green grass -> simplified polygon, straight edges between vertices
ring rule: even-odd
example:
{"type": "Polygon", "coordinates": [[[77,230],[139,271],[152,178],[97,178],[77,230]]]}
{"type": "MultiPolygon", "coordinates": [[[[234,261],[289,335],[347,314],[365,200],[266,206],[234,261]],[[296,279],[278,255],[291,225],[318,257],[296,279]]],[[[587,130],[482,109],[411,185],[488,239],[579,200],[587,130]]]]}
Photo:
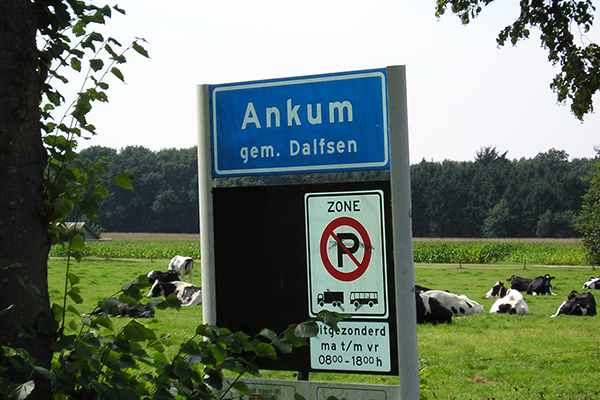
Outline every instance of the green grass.
{"type": "MultiPolygon", "coordinates": [[[[465,295],[485,306],[484,314],[455,318],[451,325],[421,325],[417,327],[420,364],[432,373],[427,379],[428,389],[422,393],[430,399],[515,399],[523,400],[562,399],[584,400],[600,398],[598,379],[600,372],[600,317],[561,316],[557,318],[550,318],[573,289],[582,292],[582,284],[591,276],[599,276],[599,272],[590,268],[528,266],[523,270],[523,264],[415,264],[416,283],[465,295]],[[488,313],[493,301],[483,296],[497,280],[505,281],[513,274],[528,277],[533,277],[549,273],[557,278],[551,282],[556,296],[524,296],[532,313],[528,316],[512,316],[488,313]]],[[[84,258],[81,263],[72,265],[72,272],[79,276],[83,303],[75,306],[81,313],[91,311],[100,300],[118,291],[122,284],[153,269],[166,270],[169,260],[103,259],[84,258]]],[[[180,343],[190,337],[196,326],[202,323],[202,307],[185,307],[180,310],[157,310],[155,318],[141,321],[157,332],[170,334],[174,343],[180,343]]],[[[398,377],[358,374],[311,373],[311,380],[387,384],[398,384],[398,377]]],[[[63,259],[51,259],[49,263],[49,280],[51,303],[60,301],[65,275],[63,259]]],[[[266,371],[266,378],[293,379],[291,372],[276,372],[266,371]]],[[[202,282],[198,266],[194,278],[196,284],[202,282]]],[[[117,327],[127,319],[114,319],[117,327]]],[[[70,314],[72,318],[80,324],[80,317],[70,314]]]]}

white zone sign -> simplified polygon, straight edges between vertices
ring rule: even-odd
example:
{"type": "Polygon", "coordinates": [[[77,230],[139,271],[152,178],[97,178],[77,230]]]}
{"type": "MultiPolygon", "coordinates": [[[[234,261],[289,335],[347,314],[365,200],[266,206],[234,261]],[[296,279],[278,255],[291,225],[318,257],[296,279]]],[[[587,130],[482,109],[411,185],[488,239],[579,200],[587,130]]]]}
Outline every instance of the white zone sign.
{"type": "Polygon", "coordinates": [[[366,322],[340,321],[338,325],[338,331],[318,321],[319,335],[310,339],[311,368],[317,369],[374,372],[389,372],[391,368],[391,358],[389,324],[385,322],[366,322]]]}
{"type": "Polygon", "coordinates": [[[323,193],[306,193],[305,198],[309,294],[309,315],[314,318],[321,310],[337,311],[363,318],[387,318],[389,314],[387,285],[384,216],[384,195],[382,190],[323,193]]]}

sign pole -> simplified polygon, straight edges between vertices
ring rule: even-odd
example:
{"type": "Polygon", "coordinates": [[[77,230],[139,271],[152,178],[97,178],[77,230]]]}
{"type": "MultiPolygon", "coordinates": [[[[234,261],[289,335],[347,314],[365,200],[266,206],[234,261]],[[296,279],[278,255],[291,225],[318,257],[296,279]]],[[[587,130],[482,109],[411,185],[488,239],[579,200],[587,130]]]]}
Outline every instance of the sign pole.
{"type": "Polygon", "coordinates": [[[406,95],[406,75],[405,66],[393,66],[387,68],[387,83],[391,160],[390,174],[391,178],[392,207],[395,273],[396,281],[396,299],[399,369],[400,400],[419,399],[418,351],[416,329],[416,308],[414,292],[414,262],[412,242],[410,168],[409,160],[407,108],[406,95]]]}
{"type": "Polygon", "coordinates": [[[198,150],[199,192],[200,238],[203,299],[203,323],[214,325],[216,321],[216,294],[214,252],[214,243],[212,185],[211,145],[210,136],[210,120],[209,85],[197,85],[198,109],[198,127],[199,131],[198,150]]]}

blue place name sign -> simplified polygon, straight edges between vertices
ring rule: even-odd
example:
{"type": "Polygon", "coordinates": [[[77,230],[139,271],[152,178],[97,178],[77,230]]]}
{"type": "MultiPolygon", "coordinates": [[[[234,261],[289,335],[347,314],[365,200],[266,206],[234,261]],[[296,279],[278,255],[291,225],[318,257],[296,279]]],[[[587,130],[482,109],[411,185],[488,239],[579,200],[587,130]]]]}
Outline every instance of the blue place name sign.
{"type": "Polygon", "coordinates": [[[215,177],[260,174],[300,173],[348,170],[389,169],[389,139],[387,113],[386,69],[379,69],[333,74],[210,86],[211,112],[211,134],[213,157],[213,173],[215,177]]]}

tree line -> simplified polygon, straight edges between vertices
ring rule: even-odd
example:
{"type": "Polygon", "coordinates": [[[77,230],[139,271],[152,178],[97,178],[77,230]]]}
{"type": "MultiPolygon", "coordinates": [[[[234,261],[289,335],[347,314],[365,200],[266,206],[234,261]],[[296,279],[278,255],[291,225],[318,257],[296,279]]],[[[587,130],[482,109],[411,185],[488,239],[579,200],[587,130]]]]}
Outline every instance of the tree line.
{"type": "MultiPolygon", "coordinates": [[[[424,160],[411,166],[412,205],[413,209],[413,236],[418,237],[535,237],[546,238],[579,237],[580,233],[575,229],[574,220],[581,208],[586,188],[583,178],[590,172],[594,160],[585,158],[569,160],[569,155],[563,150],[550,149],[530,159],[508,160],[507,152],[500,154],[495,147],[486,147],[477,151],[473,161],[449,161],[437,162],[424,160]]],[[[108,173],[123,170],[134,175],[133,190],[126,190],[111,182],[105,183],[110,194],[99,202],[98,221],[92,223],[99,231],[129,232],[199,233],[197,148],[152,151],[141,146],[128,146],[119,151],[106,147],[94,146],[79,152],[89,164],[105,156],[111,160],[106,167],[108,173]]]]}

